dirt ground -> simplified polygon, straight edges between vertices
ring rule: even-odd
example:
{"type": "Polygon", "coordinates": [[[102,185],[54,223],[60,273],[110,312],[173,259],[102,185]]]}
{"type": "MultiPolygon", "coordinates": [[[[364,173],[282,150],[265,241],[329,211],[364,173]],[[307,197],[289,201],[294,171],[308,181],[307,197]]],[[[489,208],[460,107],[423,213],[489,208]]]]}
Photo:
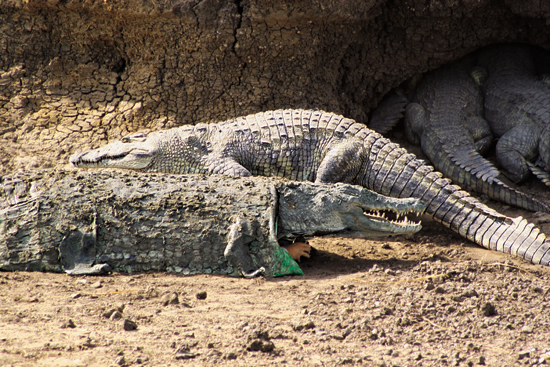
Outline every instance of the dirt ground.
{"type": "MultiPolygon", "coordinates": [[[[548,15],[536,2],[463,1],[450,6],[425,1],[313,2],[297,2],[295,12],[289,2],[240,2],[204,1],[192,11],[194,1],[117,2],[124,12],[112,13],[113,1],[17,1],[0,5],[0,173],[21,169],[47,168],[65,161],[71,153],[142,128],[165,129],[186,122],[217,121],[266,109],[300,107],[324,109],[365,121],[368,110],[389,90],[419,72],[426,71],[493,42],[527,42],[548,48],[548,15]],[[172,4],[174,10],[161,15],[159,8],[172,4]],[[219,17],[210,17],[214,6],[219,17]]],[[[550,364],[550,269],[476,246],[434,222],[426,222],[419,234],[376,241],[330,237],[312,239],[318,256],[302,263],[305,276],[245,279],[205,275],[186,277],[162,273],[78,277],[48,273],[0,272],[0,366],[269,366],[273,365],[308,366],[362,365],[369,366],[503,366],[550,364]]],[[[550,204],[550,189],[531,181],[525,189],[550,204]]],[[[527,216],[550,235],[550,216],[527,216]]],[[[526,213],[497,205],[498,210],[515,217],[526,213]]]]}
{"type": "MultiPolygon", "coordinates": [[[[208,275],[182,276],[164,273],[136,274],[115,274],[103,277],[74,277],[64,274],[15,272],[0,274],[0,366],[231,366],[330,366],[349,365],[382,366],[504,366],[550,364],[550,268],[533,265],[521,259],[481,248],[428,218],[422,218],[423,228],[418,234],[375,240],[340,238],[335,235],[315,238],[309,241],[317,251],[314,256],[301,262],[305,276],[247,279],[208,275]]],[[[480,200],[510,217],[522,216],[539,226],[544,233],[550,233],[550,215],[530,213],[493,202],[481,196],[480,200]]],[[[550,204],[550,190],[533,178],[520,189],[550,204]]],[[[405,143],[399,130],[391,137],[422,158],[420,149],[405,143]]]]}
{"type": "MultiPolygon", "coordinates": [[[[162,273],[124,275],[118,274],[102,277],[74,277],[64,274],[24,273],[0,273],[0,366],[167,366],[190,365],[267,366],[276,365],[309,366],[361,365],[370,366],[500,366],[550,364],[549,270],[506,255],[485,250],[467,242],[435,222],[424,222],[424,229],[418,234],[373,241],[332,237],[317,238],[310,241],[318,251],[315,258],[301,262],[306,275],[293,277],[244,279],[205,275],[186,277],[162,273]]],[[[542,226],[547,218],[538,217],[542,226]]]]}

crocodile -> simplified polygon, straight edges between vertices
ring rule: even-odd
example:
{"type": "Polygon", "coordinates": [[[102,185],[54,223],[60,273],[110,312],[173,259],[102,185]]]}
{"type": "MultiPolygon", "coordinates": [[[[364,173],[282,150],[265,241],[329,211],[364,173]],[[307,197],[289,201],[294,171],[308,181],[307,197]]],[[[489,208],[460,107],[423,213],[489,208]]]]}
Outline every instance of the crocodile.
{"type": "Polygon", "coordinates": [[[550,89],[545,81],[537,76],[531,46],[509,44],[494,46],[481,50],[478,56],[478,64],[487,70],[489,76],[483,86],[485,115],[495,136],[499,138],[496,147],[496,157],[506,175],[514,182],[523,182],[532,172],[548,185],[550,173],[550,89]]]}
{"type": "Polygon", "coordinates": [[[361,187],[347,184],[320,184],[274,180],[262,177],[234,178],[195,175],[166,177],[159,175],[109,171],[101,172],[49,171],[22,173],[0,177],[0,270],[37,270],[64,271],[72,275],[99,274],[110,272],[168,271],[185,274],[208,273],[251,276],[262,274],[269,277],[302,273],[297,263],[279,246],[278,241],[298,235],[309,236],[317,234],[338,233],[342,236],[375,237],[414,233],[421,229],[420,223],[408,220],[407,215],[420,216],[426,207],[417,199],[399,199],[386,197],[361,187]]]}
{"type": "Polygon", "coordinates": [[[396,126],[399,121],[404,117],[405,110],[410,101],[405,92],[400,89],[394,89],[383,98],[371,114],[368,125],[369,128],[383,135],[385,135],[396,126]]]}
{"type": "Polygon", "coordinates": [[[332,113],[314,110],[296,110],[288,109],[262,112],[217,123],[190,125],[154,132],[132,134],[100,148],[72,155],[70,160],[76,167],[101,167],[122,168],[145,172],[222,174],[232,176],[276,176],[294,180],[322,183],[341,182],[359,185],[386,196],[406,198],[413,197],[421,200],[427,207],[425,213],[462,236],[484,247],[518,256],[534,263],[548,265],[550,261],[550,244],[538,228],[521,217],[510,218],[486,206],[436,171],[427,163],[386,138],[351,119],[332,113]]]}
{"type": "Polygon", "coordinates": [[[470,56],[427,74],[416,88],[412,101],[406,108],[405,117],[405,130],[409,141],[421,146],[422,150],[437,169],[459,186],[484,194],[495,200],[531,211],[549,212],[546,205],[511,187],[501,180],[502,175],[496,167],[482,156],[492,144],[493,138],[489,124],[483,118],[483,98],[480,86],[484,77],[483,71],[475,67],[475,57],[470,56]]]}

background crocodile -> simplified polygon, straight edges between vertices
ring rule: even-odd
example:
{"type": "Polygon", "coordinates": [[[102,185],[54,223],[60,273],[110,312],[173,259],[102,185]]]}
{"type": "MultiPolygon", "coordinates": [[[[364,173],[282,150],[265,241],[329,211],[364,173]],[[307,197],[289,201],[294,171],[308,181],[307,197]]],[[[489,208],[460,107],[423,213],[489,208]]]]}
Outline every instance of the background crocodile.
{"type": "Polygon", "coordinates": [[[528,210],[549,212],[544,204],[509,186],[499,178],[500,172],[487,160],[481,156],[492,144],[493,138],[489,124],[483,118],[483,97],[480,87],[482,74],[475,67],[475,56],[470,56],[462,60],[429,73],[424,77],[414,92],[413,102],[406,107],[405,120],[407,137],[412,142],[421,146],[423,151],[437,169],[456,184],[486,195],[493,199],[528,210]]]}
{"type": "Polygon", "coordinates": [[[519,256],[535,263],[550,264],[550,245],[540,230],[522,218],[509,218],[483,205],[421,160],[363,125],[341,116],[320,111],[296,110],[277,110],[246,116],[216,124],[188,126],[151,133],[138,133],[98,149],[73,155],[71,162],[78,167],[112,167],[127,168],[145,172],[188,173],[216,173],[237,176],[264,175],[319,182],[344,182],[358,184],[382,194],[394,197],[416,197],[427,205],[426,213],[461,235],[485,247],[519,256]]]}
{"type": "Polygon", "coordinates": [[[548,173],[550,169],[550,87],[536,75],[535,66],[531,47],[524,45],[499,45],[482,50],[479,54],[479,64],[488,70],[488,77],[484,87],[485,100],[484,105],[486,118],[489,122],[492,130],[499,139],[496,148],[496,156],[504,171],[509,178],[516,182],[522,182],[532,171],[546,183],[550,183],[548,173]],[[538,160],[539,167],[533,163],[538,160]]]}
{"type": "Polygon", "coordinates": [[[215,176],[177,176],[141,175],[118,172],[85,173],[81,172],[46,171],[41,174],[4,176],[0,192],[0,270],[35,270],[66,271],[72,274],[92,274],[113,270],[125,272],[164,270],[186,274],[205,273],[238,275],[242,274],[253,275],[261,271],[267,276],[301,273],[300,268],[277,242],[278,238],[299,234],[307,235],[351,231],[370,237],[418,232],[421,226],[408,220],[405,214],[414,213],[419,216],[425,208],[418,200],[388,198],[363,188],[346,184],[324,185],[302,182],[283,182],[260,178],[231,178],[215,176]]]}

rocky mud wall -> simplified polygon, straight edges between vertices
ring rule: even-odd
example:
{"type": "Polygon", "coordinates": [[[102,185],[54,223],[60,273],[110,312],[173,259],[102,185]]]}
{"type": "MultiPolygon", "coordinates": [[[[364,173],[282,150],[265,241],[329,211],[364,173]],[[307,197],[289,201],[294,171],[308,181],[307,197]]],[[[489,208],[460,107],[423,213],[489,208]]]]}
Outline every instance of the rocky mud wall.
{"type": "Polygon", "coordinates": [[[0,172],[64,166],[72,152],[98,146],[127,133],[142,129],[162,129],[188,123],[215,121],[275,108],[315,108],[340,113],[366,124],[370,112],[387,92],[413,76],[438,67],[488,44],[500,42],[524,42],[550,49],[550,5],[540,1],[454,0],[372,0],[313,1],[199,0],[173,1],[9,0],[0,3],[0,172]]]}

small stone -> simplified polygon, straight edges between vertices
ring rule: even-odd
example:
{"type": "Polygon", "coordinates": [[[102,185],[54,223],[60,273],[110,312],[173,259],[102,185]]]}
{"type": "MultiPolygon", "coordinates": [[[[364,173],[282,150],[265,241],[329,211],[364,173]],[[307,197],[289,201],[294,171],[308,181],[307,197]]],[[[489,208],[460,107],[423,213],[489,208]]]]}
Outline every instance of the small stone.
{"type": "Polygon", "coordinates": [[[296,331],[300,331],[306,329],[311,329],[315,328],[315,325],[312,320],[308,322],[303,324],[296,324],[292,326],[293,330],[296,331]]]}
{"type": "Polygon", "coordinates": [[[255,351],[270,352],[274,350],[274,343],[270,341],[265,341],[260,339],[256,339],[249,344],[246,349],[249,351],[255,351]]]}
{"type": "Polygon", "coordinates": [[[109,318],[111,317],[113,313],[117,311],[115,308],[110,308],[112,309],[109,309],[103,313],[103,315],[105,318],[109,318]]]}
{"type": "Polygon", "coordinates": [[[373,329],[370,334],[369,337],[372,340],[377,340],[379,336],[378,333],[379,332],[375,329],[373,329]]]}
{"type": "Polygon", "coordinates": [[[266,330],[264,330],[259,328],[255,328],[251,330],[249,335],[248,338],[249,340],[256,339],[270,340],[269,332],[266,330]]]}
{"type": "Polygon", "coordinates": [[[203,291],[196,293],[196,298],[200,300],[203,300],[207,298],[207,293],[206,291],[203,291]]]}
{"type": "Polygon", "coordinates": [[[377,272],[381,271],[381,268],[377,265],[379,264],[374,264],[370,270],[369,268],[369,272],[374,273],[372,272],[377,272]]]}
{"type": "Polygon", "coordinates": [[[538,362],[540,364],[548,364],[546,363],[550,362],[550,352],[547,352],[540,355],[538,362]]]}
{"type": "Polygon", "coordinates": [[[72,319],[68,319],[68,320],[62,323],[60,327],[63,328],[76,328],[76,326],[73,321],[72,319]]]}
{"type": "Polygon", "coordinates": [[[108,317],[111,319],[109,320],[117,320],[123,317],[122,313],[120,311],[116,310],[110,315],[112,316],[108,317]]]}
{"type": "Polygon", "coordinates": [[[136,330],[138,327],[137,323],[131,320],[127,319],[125,319],[123,323],[123,326],[124,330],[129,331],[136,330]]]}
{"type": "Polygon", "coordinates": [[[178,352],[175,357],[178,360],[182,360],[191,359],[195,358],[198,354],[197,353],[185,352],[178,352]]]}
{"type": "Polygon", "coordinates": [[[114,362],[117,365],[122,366],[126,364],[126,362],[124,356],[119,356],[121,357],[116,358],[114,362]]]}
{"type": "Polygon", "coordinates": [[[480,356],[479,359],[478,364],[480,365],[484,365],[486,364],[486,360],[484,356],[480,356]]]}
{"type": "Polygon", "coordinates": [[[423,354],[419,353],[414,357],[414,360],[418,360],[417,361],[422,359],[422,355],[423,354]]]}
{"type": "Polygon", "coordinates": [[[533,333],[534,330],[532,326],[528,325],[524,325],[526,326],[522,327],[521,332],[525,334],[529,334],[533,333]]]}
{"type": "Polygon", "coordinates": [[[90,285],[91,288],[100,288],[102,287],[102,283],[100,280],[96,282],[91,284],[90,285]]]}
{"type": "Polygon", "coordinates": [[[518,354],[518,360],[521,360],[525,358],[529,358],[530,356],[530,351],[520,351],[518,354]]]}
{"type": "Polygon", "coordinates": [[[478,293],[473,289],[468,291],[467,291],[461,294],[461,297],[467,298],[476,297],[478,296],[478,293]]]}
{"type": "Polygon", "coordinates": [[[384,272],[387,275],[391,276],[395,276],[396,274],[397,273],[393,270],[388,268],[389,269],[385,269],[384,272]]]}
{"type": "Polygon", "coordinates": [[[440,286],[439,286],[435,288],[434,291],[437,294],[445,294],[446,292],[445,288],[444,288],[440,286]]]}
{"type": "Polygon", "coordinates": [[[82,296],[82,294],[80,293],[75,293],[71,295],[70,298],[75,299],[76,299],[82,296]]]}
{"type": "Polygon", "coordinates": [[[425,287],[425,290],[433,290],[435,287],[433,283],[432,282],[428,282],[425,287]]]}
{"type": "Polygon", "coordinates": [[[174,293],[164,295],[161,299],[161,303],[165,306],[172,304],[179,304],[179,298],[177,293],[176,292],[172,292],[174,293]]]}
{"type": "Polygon", "coordinates": [[[497,313],[495,306],[491,303],[489,302],[485,302],[481,307],[481,312],[484,316],[488,316],[487,317],[496,315],[497,313]]]}
{"type": "Polygon", "coordinates": [[[231,360],[237,359],[237,353],[233,352],[229,352],[225,357],[226,359],[231,360]]]}

